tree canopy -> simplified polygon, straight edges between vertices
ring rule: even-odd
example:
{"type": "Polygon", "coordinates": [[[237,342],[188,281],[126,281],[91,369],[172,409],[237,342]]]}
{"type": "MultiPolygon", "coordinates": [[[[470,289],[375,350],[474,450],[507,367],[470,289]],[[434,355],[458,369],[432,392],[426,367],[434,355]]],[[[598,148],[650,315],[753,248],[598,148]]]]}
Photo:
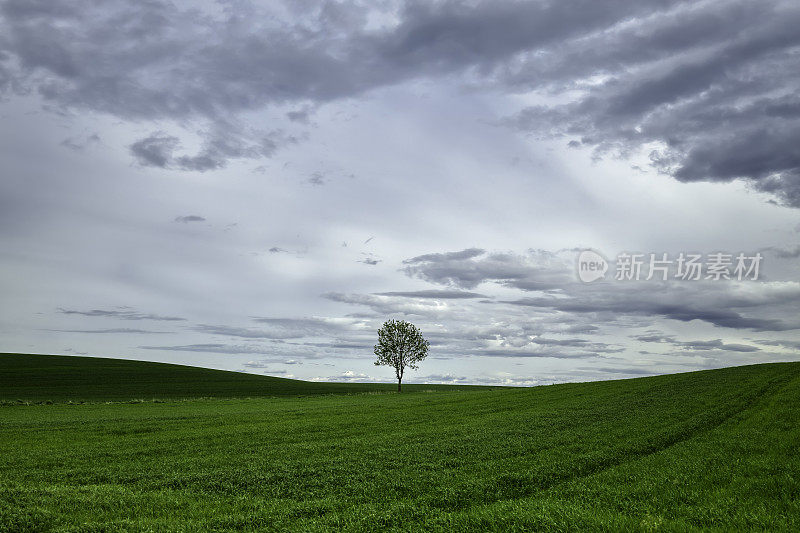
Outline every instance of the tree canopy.
{"type": "Polygon", "coordinates": [[[378,343],[374,347],[374,352],[378,359],[373,363],[377,366],[385,365],[394,367],[398,383],[398,392],[401,391],[402,380],[405,368],[418,369],[417,363],[426,357],[430,343],[424,338],[419,328],[407,321],[393,319],[384,323],[378,331],[378,343]]]}

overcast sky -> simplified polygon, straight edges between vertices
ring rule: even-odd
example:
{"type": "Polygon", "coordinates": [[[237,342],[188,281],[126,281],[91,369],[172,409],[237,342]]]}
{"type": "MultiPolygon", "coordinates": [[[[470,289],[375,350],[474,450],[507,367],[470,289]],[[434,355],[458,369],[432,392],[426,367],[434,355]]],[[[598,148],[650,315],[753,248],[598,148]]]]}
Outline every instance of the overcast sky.
{"type": "Polygon", "coordinates": [[[388,318],[410,319],[431,341],[430,356],[408,381],[447,383],[536,384],[626,377],[800,358],[800,3],[773,1],[537,1],[533,2],[253,1],[5,0],[0,15],[0,351],[77,354],[181,363],[305,379],[391,381],[393,371],[372,365],[376,329],[388,318]],[[678,257],[680,253],[762,255],[758,279],[685,279],[616,280],[620,253],[678,257]],[[592,249],[611,261],[605,278],[587,284],[577,277],[576,258],[582,249],[592,249]]]}

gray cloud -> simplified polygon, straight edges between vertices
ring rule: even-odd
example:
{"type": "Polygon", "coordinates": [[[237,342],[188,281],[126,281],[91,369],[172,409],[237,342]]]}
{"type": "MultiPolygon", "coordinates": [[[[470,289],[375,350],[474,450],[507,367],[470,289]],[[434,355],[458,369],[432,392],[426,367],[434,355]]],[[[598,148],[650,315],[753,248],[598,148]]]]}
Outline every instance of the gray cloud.
{"type": "Polygon", "coordinates": [[[94,329],[88,330],[70,329],[50,330],[55,331],[73,333],[100,334],[117,334],[121,333],[126,334],[130,333],[133,334],[170,334],[174,332],[146,330],[129,328],[111,328],[107,329],[94,329]]]}
{"type": "Polygon", "coordinates": [[[800,42],[796,29],[800,16],[797,4],[779,1],[762,3],[709,1],[696,4],[684,3],[627,24],[619,24],[527,57],[506,74],[513,83],[543,85],[555,90],[571,86],[580,92],[572,101],[554,106],[532,106],[506,121],[518,129],[574,139],[569,144],[593,146],[597,155],[608,153],[625,155],[650,145],[652,166],[682,181],[730,181],[741,177],[759,190],[772,193],[788,205],[800,207],[800,102],[794,89],[798,82],[797,58],[793,50],[800,42]]]}
{"type": "Polygon", "coordinates": [[[666,335],[655,332],[651,332],[641,335],[636,335],[631,337],[642,342],[663,343],[670,343],[675,341],[675,337],[671,335],[666,335]]]}
{"type": "Polygon", "coordinates": [[[411,301],[404,297],[385,296],[360,294],[348,294],[336,292],[330,292],[322,295],[322,297],[332,301],[343,303],[367,306],[372,309],[377,317],[395,314],[402,314],[422,316],[434,316],[445,311],[436,302],[429,299],[419,299],[411,301]]]}
{"type": "Polygon", "coordinates": [[[294,339],[312,336],[327,335],[337,332],[346,331],[361,322],[349,319],[339,321],[310,318],[299,319],[285,318],[254,318],[253,320],[262,326],[258,329],[217,325],[202,324],[191,327],[195,331],[209,334],[251,339],[294,339]]]}
{"type": "Polygon", "coordinates": [[[455,290],[421,290],[417,291],[400,291],[376,293],[374,294],[381,296],[396,296],[410,298],[452,299],[461,299],[484,298],[486,297],[481,294],[472,292],[455,290]]]}
{"type": "Polygon", "coordinates": [[[770,346],[776,346],[793,350],[800,350],[800,341],[794,340],[759,340],[755,342],[757,342],[760,344],[770,346]]]}
{"type": "Polygon", "coordinates": [[[65,138],[60,144],[65,147],[78,152],[85,150],[89,146],[100,142],[100,138],[99,134],[95,133],[87,136],[80,136],[65,138]]]}
{"type": "Polygon", "coordinates": [[[652,369],[631,367],[584,367],[580,370],[584,370],[588,372],[596,372],[626,375],[646,376],[655,374],[652,369]]]}
{"type": "Polygon", "coordinates": [[[767,251],[772,253],[776,257],[782,259],[795,259],[800,257],[800,245],[793,248],[786,248],[770,247],[762,248],[761,251],[767,251]]]}
{"type": "MultiPolygon", "coordinates": [[[[224,118],[275,105],[325,102],[416,79],[459,75],[463,83],[515,92],[572,93],[571,102],[530,107],[505,121],[515,127],[545,135],[570,137],[569,143],[595,147],[598,154],[612,152],[624,155],[653,144],[652,165],[682,181],[744,179],[791,206],[800,207],[800,100],[796,93],[799,8],[794,2],[707,1],[696,3],[662,0],[636,2],[576,0],[569,2],[390,2],[385,4],[329,3],[300,13],[295,6],[236,4],[236,8],[212,13],[155,0],[144,3],[79,1],[66,6],[26,0],[11,0],[3,4],[3,54],[14,59],[3,66],[2,88],[37,92],[60,107],[89,109],[128,119],[205,120],[210,126],[202,132],[203,146],[196,155],[173,156],[178,138],[158,132],[131,145],[131,152],[141,165],[203,172],[222,167],[231,158],[268,157],[285,142],[294,142],[277,133],[248,131],[224,118]],[[396,22],[379,29],[369,27],[370,19],[394,17],[396,22]]],[[[305,110],[286,111],[289,121],[307,122],[305,110]]]]}
{"type": "Polygon", "coordinates": [[[196,222],[203,222],[207,220],[204,217],[196,215],[188,215],[184,216],[179,216],[175,218],[175,222],[185,223],[196,222]]]}
{"type": "Polygon", "coordinates": [[[490,349],[475,350],[472,355],[495,357],[510,357],[533,358],[577,359],[594,358],[599,354],[593,352],[571,352],[556,350],[540,350],[534,351],[522,349],[510,348],[488,348],[490,349]]]}
{"type": "Polygon", "coordinates": [[[182,321],[186,320],[185,318],[170,316],[166,316],[149,313],[141,313],[127,308],[123,308],[108,310],[96,309],[87,311],[71,310],[73,309],[56,308],[59,313],[70,315],[79,315],[93,317],[100,317],[115,318],[127,320],[143,320],[166,321],[182,321]]]}
{"type": "Polygon", "coordinates": [[[131,144],[129,148],[131,153],[140,165],[165,169],[174,169],[203,172],[224,167],[229,159],[271,157],[280,146],[297,142],[296,138],[284,135],[281,131],[248,134],[239,130],[231,124],[215,124],[213,131],[203,132],[203,148],[195,155],[175,155],[181,144],[177,137],[160,132],[156,132],[131,144]]]}
{"type": "Polygon", "coordinates": [[[551,253],[541,250],[531,251],[524,255],[509,253],[487,253],[484,249],[472,248],[456,252],[438,253],[422,255],[404,261],[404,271],[408,276],[417,277],[433,283],[458,287],[471,290],[484,282],[494,281],[510,287],[526,290],[547,290],[557,288],[569,280],[569,272],[562,259],[551,253]]]}
{"type": "Polygon", "coordinates": [[[307,182],[314,186],[323,186],[326,182],[325,176],[322,172],[314,172],[309,178],[307,182]]]}
{"type": "Polygon", "coordinates": [[[710,350],[714,349],[737,352],[755,352],[761,350],[757,347],[749,345],[730,343],[724,343],[720,338],[708,341],[688,341],[674,342],[671,344],[692,350],[710,350]]]}
{"type": "Polygon", "coordinates": [[[374,266],[381,262],[382,260],[374,258],[375,257],[367,257],[363,259],[358,261],[357,262],[365,264],[372,266],[374,266]]]}
{"type": "Polygon", "coordinates": [[[173,152],[179,144],[179,138],[167,135],[161,132],[156,132],[147,137],[139,140],[128,147],[131,153],[140,165],[162,168],[166,168],[173,163],[173,152]]]}
{"type": "Polygon", "coordinates": [[[685,322],[696,320],[703,321],[721,327],[740,329],[749,329],[757,331],[780,331],[800,329],[800,324],[784,322],[780,319],[770,318],[748,317],[736,311],[687,303],[664,303],[643,299],[626,298],[624,294],[618,298],[608,297],[602,300],[584,301],[573,299],[537,298],[525,298],[506,302],[515,305],[553,309],[570,313],[613,313],[625,315],[658,316],[685,322]]]}
{"type": "Polygon", "coordinates": [[[209,343],[205,344],[197,344],[170,346],[139,346],[140,349],[155,350],[189,352],[214,353],[221,354],[271,354],[272,352],[256,346],[232,345],[217,343],[209,343]]]}

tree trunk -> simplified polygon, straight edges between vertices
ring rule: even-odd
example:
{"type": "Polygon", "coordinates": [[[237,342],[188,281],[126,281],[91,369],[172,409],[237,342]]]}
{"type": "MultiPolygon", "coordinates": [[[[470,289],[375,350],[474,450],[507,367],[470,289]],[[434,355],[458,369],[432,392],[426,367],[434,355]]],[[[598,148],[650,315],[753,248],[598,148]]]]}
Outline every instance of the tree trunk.
{"type": "Polygon", "coordinates": [[[401,392],[401,378],[399,378],[398,381],[398,393],[401,392]]]}

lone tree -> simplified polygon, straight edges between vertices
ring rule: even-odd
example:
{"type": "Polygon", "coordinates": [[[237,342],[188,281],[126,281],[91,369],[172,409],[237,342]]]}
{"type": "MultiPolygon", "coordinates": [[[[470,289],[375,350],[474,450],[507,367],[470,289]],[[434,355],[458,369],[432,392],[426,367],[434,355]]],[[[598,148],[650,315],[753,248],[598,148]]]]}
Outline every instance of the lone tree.
{"type": "Polygon", "coordinates": [[[417,369],[417,363],[426,357],[430,343],[424,339],[419,329],[412,323],[400,320],[388,320],[378,331],[378,344],[374,346],[374,352],[377,357],[375,366],[388,365],[394,367],[398,381],[398,392],[401,392],[401,384],[405,368],[417,369]]]}

